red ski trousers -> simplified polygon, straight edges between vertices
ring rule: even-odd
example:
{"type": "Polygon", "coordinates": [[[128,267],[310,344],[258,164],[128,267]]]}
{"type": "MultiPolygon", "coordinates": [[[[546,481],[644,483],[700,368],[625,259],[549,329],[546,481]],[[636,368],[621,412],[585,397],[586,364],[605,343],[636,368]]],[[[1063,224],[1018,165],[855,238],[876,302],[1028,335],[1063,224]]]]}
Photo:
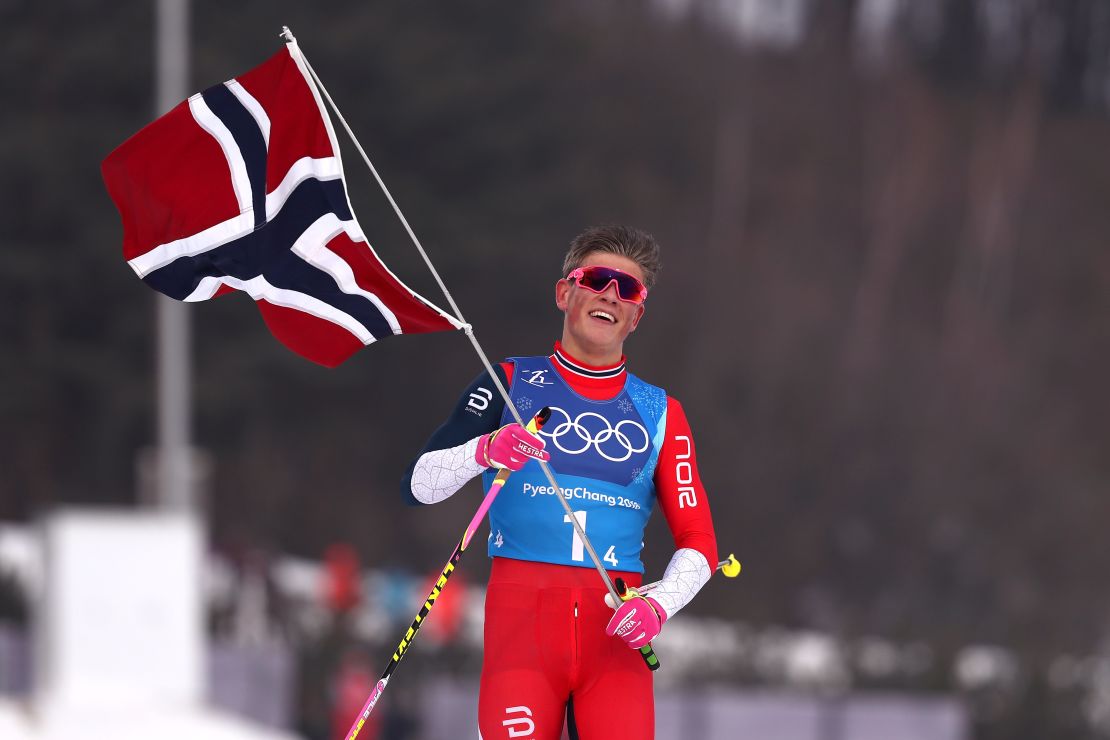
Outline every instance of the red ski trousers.
{"type": "MultiPolygon", "coordinates": [[[[559,740],[570,699],[580,740],[652,740],[654,736],[654,709],[652,677],[639,652],[628,647],[621,639],[605,635],[605,627],[614,612],[604,602],[606,590],[596,569],[494,558],[486,596],[484,657],[479,699],[479,723],[481,740],[559,740]]],[[[641,585],[641,574],[612,571],[609,575],[622,577],[631,586],[641,585]]]]}

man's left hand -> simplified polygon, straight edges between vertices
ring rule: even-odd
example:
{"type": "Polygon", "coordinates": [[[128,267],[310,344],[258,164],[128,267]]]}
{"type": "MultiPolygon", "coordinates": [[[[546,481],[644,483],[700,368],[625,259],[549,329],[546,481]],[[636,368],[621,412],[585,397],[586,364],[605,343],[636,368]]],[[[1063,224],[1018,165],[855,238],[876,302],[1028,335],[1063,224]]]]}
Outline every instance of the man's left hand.
{"type": "Polygon", "coordinates": [[[666,613],[652,597],[635,596],[623,602],[613,615],[606,628],[606,635],[617,636],[624,640],[631,648],[638,649],[652,641],[659,633],[667,618],[666,613]]]}

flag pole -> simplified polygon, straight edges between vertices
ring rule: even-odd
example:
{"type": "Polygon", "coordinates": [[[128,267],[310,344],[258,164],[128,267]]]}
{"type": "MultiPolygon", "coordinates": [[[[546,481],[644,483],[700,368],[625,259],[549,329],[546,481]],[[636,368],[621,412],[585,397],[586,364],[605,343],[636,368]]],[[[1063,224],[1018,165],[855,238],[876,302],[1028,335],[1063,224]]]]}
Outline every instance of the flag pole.
{"type": "MultiPolygon", "coordinates": [[[[313,68],[301,50],[288,26],[284,26],[280,36],[287,40],[292,53],[299,56],[365,162],[445,296],[462,329],[469,339],[474,349],[517,423],[524,427],[524,422],[502,382],[496,374],[471,325],[466,321],[454,299],[401,210],[355,135],[313,68]]],[[[568,516],[569,520],[593,562],[615,603],[620,603],[620,596],[580,523],[562,495],[555,497],[562,505],[568,516]]],[[[553,491],[560,490],[550,466],[544,461],[537,460],[553,491]]]]}
{"type": "MultiPolygon", "coordinates": [[[[159,509],[175,511],[191,511],[197,504],[192,488],[191,453],[191,347],[190,317],[187,305],[163,295],[157,295],[157,440],[155,501],[159,509]]],[[[156,115],[162,115],[187,96],[189,0],[156,0],[156,115]]]]}

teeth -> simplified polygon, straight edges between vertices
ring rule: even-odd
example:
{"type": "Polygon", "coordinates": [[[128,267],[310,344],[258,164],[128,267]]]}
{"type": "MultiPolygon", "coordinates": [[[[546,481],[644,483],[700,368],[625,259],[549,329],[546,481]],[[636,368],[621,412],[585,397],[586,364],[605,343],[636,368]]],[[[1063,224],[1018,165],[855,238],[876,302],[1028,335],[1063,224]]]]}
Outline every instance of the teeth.
{"type": "Polygon", "coordinates": [[[613,315],[601,310],[596,310],[589,313],[590,317],[598,317],[603,318],[615,324],[615,318],[613,315]]]}

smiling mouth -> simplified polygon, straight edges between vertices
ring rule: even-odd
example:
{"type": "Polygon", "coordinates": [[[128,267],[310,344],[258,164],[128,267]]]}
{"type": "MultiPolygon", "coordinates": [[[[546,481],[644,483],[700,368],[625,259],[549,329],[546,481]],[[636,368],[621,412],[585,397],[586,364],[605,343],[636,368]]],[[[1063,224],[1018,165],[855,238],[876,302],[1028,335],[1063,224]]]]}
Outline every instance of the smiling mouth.
{"type": "Polygon", "coordinates": [[[593,318],[605,321],[612,324],[616,324],[616,319],[614,315],[608,312],[598,309],[589,312],[589,316],[593,318]]]}

